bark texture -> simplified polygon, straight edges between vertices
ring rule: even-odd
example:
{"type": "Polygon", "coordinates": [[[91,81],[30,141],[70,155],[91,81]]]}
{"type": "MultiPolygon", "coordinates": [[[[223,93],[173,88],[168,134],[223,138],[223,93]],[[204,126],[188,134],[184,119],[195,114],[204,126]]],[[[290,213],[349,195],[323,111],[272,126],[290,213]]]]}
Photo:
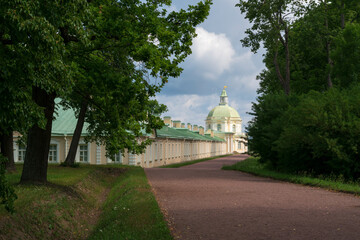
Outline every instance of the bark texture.
{"type": "Polygon", "coordinates": [[[28,135],[27,144],[27,148],[25,156],[24,165],[21,178],[21,182],[47,182],[47,176],[48,156],[51,137],[52,120],[54,111],[55,104],[54,100],[56,95],[53,93],[49,93],[37,87],[33,87],[33,99],[35,103],[44,109],[44,114],[47,121],[45,129],[40,128],[37,123],[30,128],[28,135]]]}
{"type": "Polygon", "coordinates": [[[79,139],[80,141],[81,134],[85,120],[86,111],[88,106],[88,101],[86,100],[85,99],[82,103],[78,119],[77,123],[73,136],[68,154],[64,163],[67,166],[71,166],[75,164],[75,159],[77,150],[79,143],[79,139]]]}

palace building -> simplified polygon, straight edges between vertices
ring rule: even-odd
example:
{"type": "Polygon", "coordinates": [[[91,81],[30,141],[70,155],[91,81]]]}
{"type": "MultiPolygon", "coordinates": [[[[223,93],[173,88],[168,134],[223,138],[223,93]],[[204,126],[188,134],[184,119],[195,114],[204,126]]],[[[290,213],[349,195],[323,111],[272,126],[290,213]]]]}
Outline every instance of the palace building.
{"type": "Polygon", "coordinates": [[[214,135],[225,140],[227,143],[227,152],[233,152],[242,153],[247,152],[247,143],[245,134],[242,131],[242,120],[240,116],[236,110],[228,105],[228,97],[226,91],[226,87],[225,86],[220,96],[220,101],[219,105],[212,109],[209,113],[206,119],[206,128],[207,132],[211,131],[214,132],[214,135]]]}
{"type": "MultiPolygon", "coordinates": [[[[228,106],[228,98],[224,87],[220,99],[220,104],[210,111],[206,120],[206,130],[201,126],[182,123],[178,120],[171,120],[171,117],[164,117],[165,126],[157,130],[152,134],[144,136],[143,138],[150,138],[152,142],[143,154],[137,155],[129,153],[126,150],[110,157],[106,157],[106,149],[104,145],[98,145],[94,142],[86,143],[84,140],[87,134],[86,123],[84,126],[77,151],[76,158],[76,162],[91,164],[121,164],[145,167],[154,167],[176,163],[221,155],[236,153],[243,153],[247,151],[246,140],[245,136],[241,129],[242,120],[236,110],[228,106]]],[[[58,113],[58,117],[53,123],[51,140],[49,154],[49,163],[60,163],[65,161],[72,140],[72,136],[76,126],[77,120],[73,111],[70,109],[65,110],[59,109],[58,113]]],[[[19,134],[14,134],[14,156],[15,162],[24,162],[26,147],[18,144],[19,134]]]]}

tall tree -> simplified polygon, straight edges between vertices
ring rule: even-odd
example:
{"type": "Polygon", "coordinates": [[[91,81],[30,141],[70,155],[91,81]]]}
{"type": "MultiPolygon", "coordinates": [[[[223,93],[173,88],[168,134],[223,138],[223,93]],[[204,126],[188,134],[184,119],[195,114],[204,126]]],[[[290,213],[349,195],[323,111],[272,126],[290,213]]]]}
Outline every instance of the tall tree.
{"type": "Polygon", "coordinates": [[[82,76],[76,86],[72,107],[78,109],[79,115],[78,122],[68,156],[65,163],[71,166],[74,162],[76,150],[79,140],[82,126],[85,119],[84,114],[86,109],[82,102],[91,96],[91,100],[87,101],[90,107],[87,112],[88,130],[91,135],[87,139],[106,144],[108,155],[112,155],[120,150],[124,153],[125,148],[134,153],[142,152],[149,141],[138,142],[139,137],[143,136],[154,128],[161,126],[161,119],[153,114],[153,108],[164,109],[164,106],[158,105],[156,101],[151,100],[167,81],[168,77],[178,77],[182,69],[178,65],[191,52],[190,48],[195,32],[195,26],[206,18],[211,1],[201,2],[196,6],[189,6],[188,11],[183,11],[166,13],[161,4],[134,2],[130,3],[117,3],[115,8],[111,6],[103,6],[96,22],[92,27],[95,32],[100,32],[104,34],[95,36],[94,45],[99,46],[106,45],[105,49],[97,48],[87,51],[87,55],[81,55],[77,57],[80,68],[88,70],[82,72],[82,76]],[[114,31],[114,23],[123,26],[114,31]],[[129,20],[132,24],[126,24],[129,20]]]}
{"type": "MultiPolygon", "coordinates": [[[[66,2],[58,0],[48,2],[19,0],[15,2],[8,1],[0,6],[1,16],[5,16],[0,29],[1,52],[12,51],[16,54],[14,61],[18,64],[16,70],[21,77],[23,85],[29,86],[28,94],[41,110],[44,121],[37,122],[31,127],[27,137],[27,151],[21,181],[46,181],[49,145],[54,108],[54,98],[59,97],[65,97],[77,83],[75,78],[83,69],[80,63],[83,57],[96,56],[100,57],[104,63],[109,63],[103,56],[114,51],[125,60],[119,64],[125,64],[125,68],[134,69],[135,63],[144,63],[145,69],[154,77],[162,76],[162,83],[166,83],[168,76],[178,76],[181,71],[179,65],[191,51],[190,46],[195,33],[195,27],[205,19],[209,12],[211,1],[200,2],[194,6],[189,6],[188,11],[167,12],[166,7],[172,3],[168,0],[152,1],[129,0],[120,1],[112,0],[108,1],[102,0],[89,1],[83,0],[71,0],[66,2]]],[[[152,97],[159,87],[152,87],[138,77],[134,78],[126,77],[121,86],[129,85],[128,93],[139,93],[126,107],[134,107],[149,103],[141,98],[140,93],[152,97]],[[132,89],[137,83],[140,87],[140,91],[132,89]]],[[[127,121],[120,111],[117,117],[121,119],[121,128],[124,133],[128,129],[135,134],[141,132],[139,125],[134,124],[135,121],[152,122],[154,117],[147,118],[144,112],[138,113],[133,109],[134,116],[127,121]]],[[[112,93],[96,97],[105,105],[100,105],[105,115],[100,120],[106,119],[111,112],[112,93]]],[[[5,82],[11,83],[14,66],[5,64],[1,71],[2,78],[5,82]]],[[[112,88],[108,86],[117,86],[115,82],[107,86],[106,91],[112,88]]],[[[118,106],[121,106],[121,100],[118,100],[118,106]]],[[[125,96],[121,92],[117,96],[125,96]]]]}
{"type": "Polygon", "coordinates": [[[286,95],[290,95],[290,68],[291,64],[289,43],[291,24],[295,17],[300,14],[299,2],[291,0],[276,0],[272,1],[256,0],[241,0],[236,6],[240,8],[241,13],[245,13],[245,17],[252,23],[252,27],[246,30],[247,37],[241,40],[244,47],[251,47],[251,50],[256,53],[262,43],[265,49],[273,50],[273,62],[277,77],[286,95]],[[285,63],[282,68],[279,61],[280,46],[284,49],[284,55],[285,63]]]}

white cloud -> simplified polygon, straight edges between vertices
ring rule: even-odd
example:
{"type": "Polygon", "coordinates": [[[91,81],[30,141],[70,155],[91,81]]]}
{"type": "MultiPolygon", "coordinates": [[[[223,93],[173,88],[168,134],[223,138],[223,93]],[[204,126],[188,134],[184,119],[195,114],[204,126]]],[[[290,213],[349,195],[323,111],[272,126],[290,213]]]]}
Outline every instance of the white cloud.
{"type": "Polygon", "coordinates": [[[199,27],[195,30],[198,36],[194,39],[192,49],[193,53],[191,57],[195,62],[196,66],[193,66],[199,69],[198,70],[202,72],[205,77],[212,79],[214,79],[225,71],[229,69],[235,55],[235,51],[230,41],[225,34],[218,34],[206,31],[203,27],[199,27]]]}
{"type": "Polygon", "coordinates": [[[208,109],[211,109],[217,105],[220,97],[214,94],[213,95],[201,96],[193,94],[188,95],[171,95],[173,96],[165,95],[159,95],[156,97],[159,102],[165,104],[168,108],[168,112],[164,113],[163,116],[171,116],[173,120],[180,120],[181,122],[195,124],[202,126],[204,126],[205,120],[209,111],[208,109]]]}

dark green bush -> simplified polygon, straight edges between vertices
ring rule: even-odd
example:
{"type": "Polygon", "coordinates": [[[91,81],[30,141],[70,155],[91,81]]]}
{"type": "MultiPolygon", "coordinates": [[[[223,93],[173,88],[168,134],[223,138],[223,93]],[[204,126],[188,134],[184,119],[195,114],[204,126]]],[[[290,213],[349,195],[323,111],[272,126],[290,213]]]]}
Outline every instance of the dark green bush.
{"type": "Polygon", "coordinates": [[[358,86],[350,90],[342,90],[332,89],[323,93],[316,92],[314,91],[302,96],[297,106],[289,108],[283,118],[287,120],[284,124],[283,130],[279,138],[275,143],[275,148],[278,154],[278,166],[284,170],[313,172],[316,174],[329,174],[342,175],[347,179],[360,178],[360,163],[359,159],[360,141],[360,101],[360,87],[358,86]]]}
{"type": "Polygon", "coordinates": [[[294,172],[307,172],[317,174],[342,176],[346,179],[354,180],[360,178],[360,86],[354,86],[349,90],[339,90],[335,88],[325,92],[312,91],[304,95],[287,97],[280,94],[269,95],[261,99],[253,108],[255,119],[249,126],[248,131],[250,137],[249,142],[250,149],[261,157],[261,161],[269,163],[273,167],[279,170],[294,172]]]}
{"type": "Polygon", "coordinates": [[[273,167],[277,167],[277,158],[278,154],[274,147],[274,142],[278,140],[283,130],[283,116],[291,105],[296,105],[298,97],[293,95],[289,97],[282,93],[278,93],[276,94],[269,94],[259,98],[259,102],[252,107],[254,119],[249,124],[247,129],[249,137],[249,150],[255,155],[260,156],[260,162],[264,163],[269,162],[273,167]]]}

